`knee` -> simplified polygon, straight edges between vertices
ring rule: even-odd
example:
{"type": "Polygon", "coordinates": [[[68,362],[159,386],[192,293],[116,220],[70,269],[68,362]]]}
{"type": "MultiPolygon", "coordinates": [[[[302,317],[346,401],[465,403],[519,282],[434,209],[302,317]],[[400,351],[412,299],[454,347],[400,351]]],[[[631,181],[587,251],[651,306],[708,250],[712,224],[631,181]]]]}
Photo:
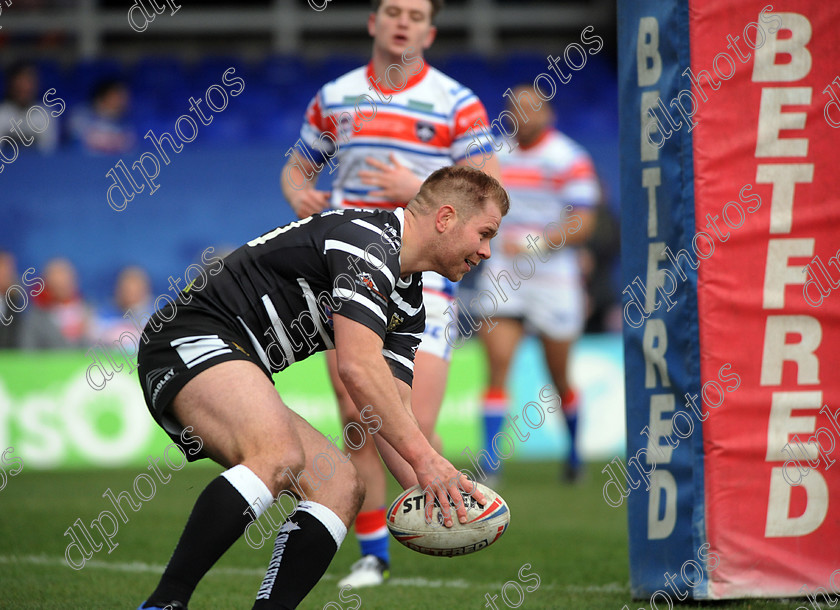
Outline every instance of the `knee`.
{"type": "Polygon", "coordinates": [[[366,488],[364,481],[359,475],[355,468],[353,468],[348,485],[349,486],[348,495],[353,511],[357,514],[360,511],[365,498],[366,488]]]}
{"type": "Polygon", "coordinates": [[[295,448],[286,451],[277,459],[271,461],[271,465],[268,469],[269,475],[266,483],[274,497],[283,490],[290,490],[293,482],[299,478],[301,473],[305,470],[306,465],[305,460],[305,454],[302,448],[295,448]]]}

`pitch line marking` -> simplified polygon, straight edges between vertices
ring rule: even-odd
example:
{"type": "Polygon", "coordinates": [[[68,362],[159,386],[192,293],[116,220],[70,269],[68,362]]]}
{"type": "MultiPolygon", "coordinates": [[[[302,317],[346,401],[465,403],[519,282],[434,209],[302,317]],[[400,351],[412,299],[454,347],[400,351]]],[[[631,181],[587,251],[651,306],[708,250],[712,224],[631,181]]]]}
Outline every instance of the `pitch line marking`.
{"type": "MultiPolygon", "coordinates": [[[[477,583],[461,579],[432,579],[421,577],[389,578],[388,583],[399,586],[422,588],[469,588],[498,589],[503,586],[503,582],[477,583]]],[[[166,566],[139,562],[109,562],[98,560],[87,560],[85,567],[121,572],[162,574],[166,566]]],[[[541,585],[538,590],[554,590],[570,593],[624,593],[630,590],[629,585],[612,582],[601,585],[569,585],[561,586],[554,584],[541,585]]],[[[65,559],[44,555],[0,555],[0,564],[28,564],[48,566],[66,566],[65,559]]],[[[229,575],[264,576],[265,568],[215,567],[208,574],[229,575]]],[[[326,574],[321,578],[328,581],[337,580],[339,576],[326,574]]]]}

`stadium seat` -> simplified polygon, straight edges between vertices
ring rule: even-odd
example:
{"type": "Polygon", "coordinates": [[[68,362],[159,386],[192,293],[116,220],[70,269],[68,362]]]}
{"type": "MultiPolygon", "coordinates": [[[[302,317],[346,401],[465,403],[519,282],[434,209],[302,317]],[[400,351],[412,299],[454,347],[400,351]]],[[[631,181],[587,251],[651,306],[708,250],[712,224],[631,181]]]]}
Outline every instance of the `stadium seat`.
{"type": "Polygon", "coordinates": [[[251,77],[252,72],[242,59],[234,56],[214,56],[201,59],[190,71],[190,81],[192,89],[197,92],[203,92],[210,86],[214,84],[222,85],[222,76],[229,68],[235,68],[235,73],[230,75],[228,79],[239,77],[245,79],[246,89],[251,77]]]}
{"type": "Polygon", "coordinates": [[[67,86],[66,83],[65,71],[62,67],[59,62],[55,60],[42,59],[35,62],[38,68],[41,88],[44,91],[54,87],[57,91],[57,96],[62,97],[63,93],[67,86]]]}
{"type": "Polygon", "coordinates": [[[125,79],[126,75],[125,65],[116,60],[103,58],[82,60],[75,65],[67,82],[68,87],[66,100],[69,104],[87,101],[92,89],[104,79],[115,78],[125,79]]]}
{"type": "Polygon", "coordinates": [[[247,144],[249,133],[249,122],[243,113],[233,110],[229,108],[223,112],[215,114],[211,125],[204,127],[199,127],[199,135],[196,142],[202,146],[208,145],[231,144],[247,144]]]}
{"type": "Polygon", "coordinates": [[[310,85],[305,88],[313,93],[326,82],[330,81],[354,69],[367,64],[370,58],[362,56],[343,55],[341,56],[332,56],[312,64],[308,74],[310,78],[310,85]]]}
{"type": "Polygon", "coordinates": [[[518,52],[507,55],[500,63],[500,72],[499,76],[506,85],[505,88],[511,86],[522,83],[531,83],[538,74],[543,72],[547,72],[547,62],[546,55],[534,53],[526,53],[518,52]]]}
{"type": "Polygon", "coordinates": [[[140,60],[132,67],[130,80],[132,87],[135,92],[159,91],[185,88],[187,80],[187,71],[179,59],[172,57],[148,57],[140,60]]]}
{"type": "Polygon", "coordinates": [[[310,98],[314,95],[316,89],[324,83],[313,83],[307,71],[307,67],[303,60],[297,57],[276,55],[267,58],[255,67],[254,78],[261,86],[274,92],[281,98],[284,108],[298,115],[303,111],[310,98]]]}
{"type": "Polygon", "coordinates": [[[256,66],[254,76],[258,79],[265,85],[273,87],[279,87],[296,86],[300,84],[307,78],[306,69],[306,65],[302,59],[296,56],[284,55],[273,55],[268,57],[256,66]]]}
{"type": "MultiPolygon", "coordinates": [[[[284,151],[293,146],[299,137],[302,117],[291,115],[287,113],[274,113],[265,115],[258,120],[251,121],[250,130],[252,141],[281,146],[284,151]]],[[[285,162],[283,158],[279,163],[285,162]]]]}
{"type": "Polygon", "coordinates": [[[475,89],[470,83],[474,83],[478,81],[489,81],[495,78],[495,68],[488,59],[481,55],[469,54],[458,54],[436,61],[430,61],[431,64],[456,80],[475,89]]]}

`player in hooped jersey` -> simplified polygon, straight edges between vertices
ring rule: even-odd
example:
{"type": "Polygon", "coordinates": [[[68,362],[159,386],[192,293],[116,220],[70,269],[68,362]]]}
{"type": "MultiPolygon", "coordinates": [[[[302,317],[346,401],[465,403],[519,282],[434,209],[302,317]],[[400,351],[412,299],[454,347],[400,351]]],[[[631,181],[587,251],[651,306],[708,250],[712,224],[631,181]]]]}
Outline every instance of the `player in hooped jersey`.
{"type": "MultiPolygon", "coordinates": [[[[469,130],[478,119],[488,124],[485,108],[472,91],[425,63],[422,52],[431,45],[437,32],[431,21],[444,3],[440,0],[374,0],[367,28],[373,39],[372,61],[324,85],[309,104],[299,140],[290,152],[281,179],[284,195],[300,218],[330,206],[336,208],[394,209],[403,206],[416,192],[423,179],[437,168],[453,164],[468,165],[468,147],[474,139],[469,130]],[[315,184],[319,172],[335,173],[332,192],[316,191],[315,184]]],[[[412,404],[422,430],[432,439],[444,393],[451,351],[443,333],[449,318],[445,311],[454,304],[455,286],[447,279],[431,272],[423,277],[426,326],[416,361],[417,384],[412,404]]],[[[374,447],[365,445],[352,456],[368,491],[355,526],[363,557],[352,566],[352,573],[337,585],[367,586],[381,584],[389,574],[388,534],[385,522],[385,475],[374,447]]],[[[328,355],[328,365],[344,423],[358,421],[359,413],[337,376],[334,359],[328,355]]],[[[492,152],[489,136],[479,135],[479,145],[472,148],[473,153],[492,152]]],[[[492,156],[482,168],[490,175],[499,176],[498,162],[492,156]]]]}
{"type": "Polygon", "coordinates": [[[368,421],[379,420],[377,429],[368,428],[394,476],[405,488],[418,484],[427,489],[428,518],[435,498],[445,510],[444,525],[452,526],[451,497],[460,523],[467,521],[461,489],[482,503],[484,496],[430,445],[410,410],[414,355],[424,324],[420,272],[434,270],[455,282],[490,254],[490,244],[508,207],[508,195],[496,180],[475,169],[446,167],[432,174],[406,208],[392,211],[331,210],[272,230],[232,252],[199,292],[186,288],[175,302],[156,312],[146,325],[138,356],[140,382],[151,414],[192,461],[208,456],[227,469],[202,491],[158,586],[140,608],[179,610],[185,608],[199,580],[256,519],[284,494],[302,500],[280,526],[272,558],[253,608],[295,608],[323,575],[361,507],[365,488],[352,462],[302,418],[288,408],[273,385],[271,375],[316,352],[329,348],[337,355],[339,375],[355,404],[368,405],[368,421]]]}
{"type": "Polygon", "coordinates": [[[534,275],[521,281],[517,290],[505,290],[505,298],[498,299],[498,308],[494,318],[497,324],[491,331],[480,333],[488,356],[489,380],[484,402],[485,444],[490,456],[494,436],[499,433],[509,406],[505,388],[509,368],[518,344],[527,328],[541,338],[548,369],[561,400],[562,409],[570,434],[570,449],[563,477],[572,482],[580,474],[577,450],[577,414],[580,401],[567,376],[569,350],[581,333],[585,320],[585,295],[575,246],[584,242],[591,233],[600,196],[600,188],[591,158],[581,146],[552,127],[556,117],[547,102],[542,102],[530,85],[515,88],[514,96],[522,108],[529,104],[528,121],[521,124],[516,135],[517,145],[511,152],[499,152],[502,175],[511,197],[511,209],[499,236],[499,252],[492,262],[486,263],[476,288],[495,292],[499,277],[513,270],[519,256],[526,255],[532,260],[534,275]]]}

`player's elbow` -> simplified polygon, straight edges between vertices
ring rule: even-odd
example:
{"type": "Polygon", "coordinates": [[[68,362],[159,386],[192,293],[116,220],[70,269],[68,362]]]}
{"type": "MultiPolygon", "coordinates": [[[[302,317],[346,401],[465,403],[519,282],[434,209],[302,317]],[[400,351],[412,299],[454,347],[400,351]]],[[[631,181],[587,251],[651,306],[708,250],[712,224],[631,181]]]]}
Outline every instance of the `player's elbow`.
{"type": "Polygon", "coordinates": [[[345,355],[337,354],[337,369],[338,375],[345,387],[352,396],[354,390],[364,385],[364,380],[366,371],[371,369],[364,363],[363,359],[354,354],[345,355]]]}

